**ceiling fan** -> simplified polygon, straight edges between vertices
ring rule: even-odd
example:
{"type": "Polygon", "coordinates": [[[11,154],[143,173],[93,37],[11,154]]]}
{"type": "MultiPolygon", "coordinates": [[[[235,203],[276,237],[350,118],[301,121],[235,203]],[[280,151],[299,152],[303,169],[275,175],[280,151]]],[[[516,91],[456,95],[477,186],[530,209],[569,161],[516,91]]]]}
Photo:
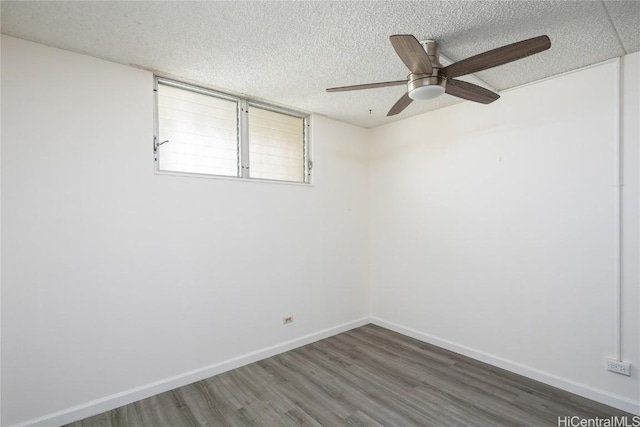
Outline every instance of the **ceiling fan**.
{"type": "Polygon", "coordinates": [[[475,84],[455,79],[458,77],[474,73],[505,64],[541,52],[550,48],[551,42],[548,36],[544,35],[521,41],[491,50],[454,63],[445,67],[439,62],[440,50],[438,44],[432,40],[424,41],[424,46],[412,35],[391,35],[390,41],[399,57],[409,69],[410,73],[406,80],[383,82],[331,88],[325,89],[329,92],[335,92],[377,88],[407,84],[407,91],[393,106],[386,115],[390,117],[401,112],[415,100],[432,99],[445,93],[465,99],[485,104],[489,104],[499,98],[498,94],[475,84]]]}

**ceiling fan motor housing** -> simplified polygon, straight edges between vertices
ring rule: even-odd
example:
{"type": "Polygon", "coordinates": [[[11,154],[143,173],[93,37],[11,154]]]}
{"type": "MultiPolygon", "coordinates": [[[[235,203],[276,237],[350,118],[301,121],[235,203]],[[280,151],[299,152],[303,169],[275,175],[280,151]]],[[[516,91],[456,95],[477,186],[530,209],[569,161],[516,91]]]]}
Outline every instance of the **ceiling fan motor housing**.
{"type": "Polygon", "coordinates": [[[430,60],[433,70],[433,74],[410,74],[408,77],[408,94],[411,99],[418,100],[432,99],[441,95],[445,92],[446,84],[446,79],[438,74],[443,65],[439,62],[440,50],[438,44],[432,40],[427,40],[421,42],[430,60]]]}

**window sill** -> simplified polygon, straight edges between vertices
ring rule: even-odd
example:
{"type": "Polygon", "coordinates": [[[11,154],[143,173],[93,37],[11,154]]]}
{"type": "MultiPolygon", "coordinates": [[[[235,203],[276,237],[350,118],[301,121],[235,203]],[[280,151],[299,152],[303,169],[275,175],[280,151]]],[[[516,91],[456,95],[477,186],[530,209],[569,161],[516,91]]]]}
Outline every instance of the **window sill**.
{"type": "Polygon", "coordinates": [[[275,184],[299,186],[310,187],[314,187],[313,183],[305,182],[286,181],[255,178],[246,178],[230,176],[202,174],[193,173],[179,172],[155,170],[154,175],[160,175],[181,177],[188,178],[197,178],[221,180],[240,182],[247,182],[260,183],[275,184]]]}

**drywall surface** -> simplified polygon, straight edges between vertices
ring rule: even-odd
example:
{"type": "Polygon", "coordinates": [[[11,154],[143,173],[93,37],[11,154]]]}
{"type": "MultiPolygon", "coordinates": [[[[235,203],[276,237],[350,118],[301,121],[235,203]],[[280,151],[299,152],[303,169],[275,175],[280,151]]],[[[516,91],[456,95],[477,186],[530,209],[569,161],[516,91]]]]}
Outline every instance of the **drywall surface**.
{"type": "Polygon", "coordinates": [[[625,56],[622,60],[622,86],[623,90],[621,95],[622,113],[621,117],[622,159],[622,237],[621,241],[622,263],[621,277],[622,281],[622,357],[636,363],[633,373],[636,381],[636,400],[640,402],[640,166],[640,98],[640,52],[625,56]]]}
{"type": "Polygon", "coordinates": [[[368,183],[365,130],[319,117],[313,117],[314,186],[308,186],[156,175],[152,163],[153,109],[153,76],[148,72],[4,36],[2,36],[2,426],[8,426],[118,393],[368,316],[368,198],[368,183]],[[283,316],[293,315],[294,323],[283,326],[283,316]]]}
{"type": "Polygon", "coordinates": [[[614,61],[504,93],[499,101],[487,106],[467,102],[372,130],[370,201],[372,316],[381,322],[486,357],[490,361],[504,361],[581,388],[619,397],[631,406],[640,401],[638,288],[638,54],[624,57],[625,80],[623,145],[624,158],[623,261],[623,359],[634,364],[633,376],[627,377],[605,371],[605,359],[615,355],[615,217],[616,89],[617,67],[614,61]]]}

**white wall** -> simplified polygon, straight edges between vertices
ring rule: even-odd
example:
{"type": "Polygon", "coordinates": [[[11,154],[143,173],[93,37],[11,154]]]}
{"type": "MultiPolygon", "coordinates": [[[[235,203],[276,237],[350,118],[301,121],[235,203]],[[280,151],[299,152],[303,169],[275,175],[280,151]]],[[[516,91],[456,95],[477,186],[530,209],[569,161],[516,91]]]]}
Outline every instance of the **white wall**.
{"type": "Polygon", "coordinates": [[[615,332],[614,170],[616,134],[616,63],[608,63],[504,93],[499,102],[486,106],[467,102],[377,128],[372,132],[370,199],[372,310],[374,322],[631,410],[640,402],[638,292],[638,54],[625,57],[624,135],[624,289],[623,359],[634,364],[632,378],[605,371],[605,358],[615,355],[615,332]]]}
{"type": "MultiPolygon", "coordinates": [[[[622,220],[622,272],[621,277],[623,285],[622,294],[622,354],[624,358],[635,361],[635,366],[632,373],[635,377],[636,385],[635,401],[640,401],[640,165],[640,52],[623,58],[622,77],[622,125],[621,129],[622,147],[622,220]]],[[[638,409],[640,413],[640,402],[638,409]]]]}
{"type": "Polygon", "coordinates": [[[3,427],[69,408],[354,321],[368,315],[368,202],[366,196],[368,180],[364,130],[315,116],[311,130],[315,159],[315,186],[275,184],[154,175],[152,164],[153,94],[151,73],[8,37],[2,36],[2,423],[3,427]],[[294,324],[282,326],[282,317],[293,314],[294,324]]]}

